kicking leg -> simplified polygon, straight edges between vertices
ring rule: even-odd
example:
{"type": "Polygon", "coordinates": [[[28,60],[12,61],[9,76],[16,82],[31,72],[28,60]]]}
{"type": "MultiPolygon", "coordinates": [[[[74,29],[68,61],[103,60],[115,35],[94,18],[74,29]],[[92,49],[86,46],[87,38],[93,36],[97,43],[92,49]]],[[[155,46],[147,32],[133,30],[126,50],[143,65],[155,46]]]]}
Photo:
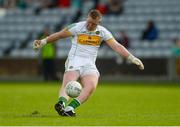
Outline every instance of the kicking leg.
{"type": "Polygon", "coordinates": [[[91,95],[93,92],[94,91],[95,91],[98,81],[99,77],[100,76],[96,74],[92,74],[90,75],[86,75],[81,78],[81,83],[83,86],[83,88],[81,93],[77,98],[73,99],[65,109],[65,112],[64,112],[66,116],[75,116],[75,114],[74,109],[78,107],[79,105],[80,107],[80,104],[85,102],[91,95]]]}
{"type": "Polygon", "coordinates": [[[68,82],[71,81],[75,80],[75,81],[79,78],[79,74],[78,71],[68,71],[66,72],[65,73],[63,78],[63,82],[61,87],[59,91],[59,100],[57,104],[56,103],[55,108],[59,115],[63,115],[63,110],[69,98],[65,91],[65,87],[68,82]]]}

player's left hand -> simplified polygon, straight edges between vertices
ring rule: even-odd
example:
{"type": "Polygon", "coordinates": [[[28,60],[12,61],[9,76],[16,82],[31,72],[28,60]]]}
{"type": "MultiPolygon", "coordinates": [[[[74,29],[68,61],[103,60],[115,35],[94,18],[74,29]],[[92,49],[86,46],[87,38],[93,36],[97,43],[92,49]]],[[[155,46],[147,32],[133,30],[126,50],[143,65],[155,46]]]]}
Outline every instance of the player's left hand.
{"type": "Polygon", "coordinates": [[[141,60],[137,58],[132,55],[131,54],[128,58],[128,60],[139,67],[139,69],[144,70],[144,66],[141,60]]]}
{"type": "Polygon", "coordinates": [[[132,62],[133,63],[138,66],[140,70],[144,70],[144,66],[141,60],[135,57],[132,62]]]}

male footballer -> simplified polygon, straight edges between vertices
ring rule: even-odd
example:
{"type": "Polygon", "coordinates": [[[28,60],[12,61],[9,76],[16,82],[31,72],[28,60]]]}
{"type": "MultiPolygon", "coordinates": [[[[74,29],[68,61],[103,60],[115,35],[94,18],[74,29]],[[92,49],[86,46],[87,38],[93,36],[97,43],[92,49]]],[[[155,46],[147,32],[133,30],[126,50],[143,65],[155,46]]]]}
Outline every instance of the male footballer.
{"type": "Polygon", "coordinates": [[[84,21],[72,24],[69,26],[60,31],[49,36],[44,39],[40,40],[35,40],[33,44],[34,49],[39,49],[48,43],[57,41],[57,40],[69,37],[71,37],[72,45],[67,59],[65,65],[65,71],[61,88],[59,92],[59,99],[57,103],[56,105],[55,103],[55,109],[58,113],[59,115],[64,116],[74,116],[76,115],[74,110],[79,106],[86,101],[95,90],[98,83],[99,76],[100,76],[99,72],[96,67],[95,63],[98,51],[99,48],[102,41],[104,40],[108,46],[109,46],[116,52],[120,55],[139,67],[139,69],[143,70],[144,66],[140,59],[139,59],[134,56],[123,46],[116,41],[108,30],[99,24],[101,23],[102,17],[101,13],[97,10],[91,10],[88,14],[86,21],[84,21]],[[76,98],[71,101],[68,105],[66,105],[69,99],[69,98],[65,91],[65,87],[68,82],[78,80],[79,78],[83,87],[81,94],[76,98]]]}

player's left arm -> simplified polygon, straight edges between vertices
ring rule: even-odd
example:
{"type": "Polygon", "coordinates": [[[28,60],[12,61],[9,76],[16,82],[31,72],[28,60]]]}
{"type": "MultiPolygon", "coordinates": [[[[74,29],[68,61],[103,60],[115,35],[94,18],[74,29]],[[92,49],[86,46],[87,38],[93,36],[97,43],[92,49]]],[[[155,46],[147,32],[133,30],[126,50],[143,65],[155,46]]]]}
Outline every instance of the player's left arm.
{"type": "Polygon", "coordinates": [[[134,64],[136,64],[139,68],[139,69],[143,70],[144,68],[144,66],[141,60],[131,54],[124,46],[119,43],[113,38],[106,40],[107,45],[111,47],[112,49],[123,57],[125,58],[134,64]]]}

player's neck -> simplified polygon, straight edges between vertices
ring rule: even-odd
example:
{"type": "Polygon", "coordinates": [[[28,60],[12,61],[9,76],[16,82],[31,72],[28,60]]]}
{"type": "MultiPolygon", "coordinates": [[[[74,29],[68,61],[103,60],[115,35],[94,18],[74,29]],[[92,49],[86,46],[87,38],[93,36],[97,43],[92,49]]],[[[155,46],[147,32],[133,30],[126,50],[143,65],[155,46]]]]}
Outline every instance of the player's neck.
{"type": "Polygon", "coordinates": [[[95,31],[97,29],[95,28],[89,28],[87,27],[85,28],[89,31],[95,31]]]}

